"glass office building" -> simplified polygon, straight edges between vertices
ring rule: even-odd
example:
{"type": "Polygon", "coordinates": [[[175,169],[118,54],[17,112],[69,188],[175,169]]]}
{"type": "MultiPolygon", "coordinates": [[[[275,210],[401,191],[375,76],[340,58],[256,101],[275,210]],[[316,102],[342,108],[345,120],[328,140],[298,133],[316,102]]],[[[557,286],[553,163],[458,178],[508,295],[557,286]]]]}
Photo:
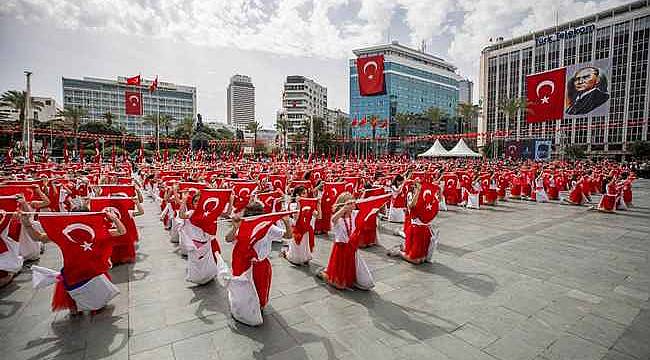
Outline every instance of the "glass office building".
{"type": "MultiPolygon", "coordinates": [[[[398,135],[399,129],[395,122],[395,117],[397,113],[414,114],[422,113],[432,107],[437,107],[451,115],[455,116],[459,93],[459,82],[462,78],[456,73],[456,67],[442,59],[426,53],[394,43],[353,50],[354,54],[358,57],[384,55],[384,68],[385,94],[373,96],[361,96],[359,91],[356,59],[351,59],[349,63],[350,75],[349,79],[350,99],[350,119],[367,119],[368,125],[355,128],[352,133],[353,137],[372,138],[372,129],[369,124],[371,118],[376,117],[380,123],[385,120],[389,120],[389,125],[385,130],[377,126],[375,136],[379,138],[398,135]]],[[[429,133],[428,128],[416,129],[420,134],[429,133]]]]}
{"type": "MultiPolygon", "coordinates": [[[[650,1],[638,1],[512,39],[500,40],[482,50],[479,93],[483,103],[483,113],[479,119],[479,131],[508,131],[510,135],[504,141],[527,141],[532,139],[550,142],[557,157],[570,145],[579,145],[591,156],[621,156],[628,153],[630,143],[648,139],[648,119],[650,112],[650,63],[649,59],[650,37],[650,1]],[[568,80],[570,68],[598,67],[607,81],[609,102],[602,105],[602,109],[575,116],[565,112],[564,118],[541,123],[527,123],[527,114],[521,111],[514,119],[508,119],[498,108],[499,101],[508,98],[527,98],[526,75],[558,69],[566,66],[568,80]]],[[[480,146],[486,139],[479,139],[480,146]]]]}
{"type": "MultiPolygon", "coordinates": [[[[127,132],[137,135],[153,135],[154,129],[151,125],[142,124],[144,115],[168,115],[174,120],[170,129],[170,133],[182,119],[186,117],[196,118],[196,87],[178,85],[159,81],[157,90],[150,95],[148,87],[153,80],[143,80],[140,87],[127,85],[125,76],[114,80],[85,77],[81,79],[64,78],[62,80],[64,107],[81,107],[88,111],[82,122],[95,121],[103,121],[103,114],[110,111],[114,116],[114,123],[124,127],[127,132]],[[125,115],[125,91],[138,91],[142,92],[143,116],[125,115]]],[[[161,134],[164,134],[164,129],[161,129],[161,134]]]]}

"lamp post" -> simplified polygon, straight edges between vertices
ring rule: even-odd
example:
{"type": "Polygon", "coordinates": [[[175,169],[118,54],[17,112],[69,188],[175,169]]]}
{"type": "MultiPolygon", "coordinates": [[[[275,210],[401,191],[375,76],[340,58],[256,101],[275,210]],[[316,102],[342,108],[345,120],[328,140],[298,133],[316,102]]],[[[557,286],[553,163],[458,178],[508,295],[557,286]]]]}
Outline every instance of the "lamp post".
{"type": "Polygon", "coordinates": [[[32,72],[28,71],[24,71],[26,78],[26,90],[24,98],[23,140],[24,150],[24,154],[26,158],[28,156],[28,152],[32,145],[31,126],[30,118],[31,116],[31,76],[32,72]]]}

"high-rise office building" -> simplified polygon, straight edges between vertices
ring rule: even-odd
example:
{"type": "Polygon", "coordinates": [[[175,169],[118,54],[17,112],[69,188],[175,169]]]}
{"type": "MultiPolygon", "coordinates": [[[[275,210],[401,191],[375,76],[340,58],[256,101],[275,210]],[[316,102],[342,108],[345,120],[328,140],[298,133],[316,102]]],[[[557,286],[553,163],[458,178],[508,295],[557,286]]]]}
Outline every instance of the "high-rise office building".
{"type": "Polygon", "coordinates": [[[64,107],[79,107],[84,109],[88,112],[81,122],[94,121],[103,121],[103,115],[107,112],[111,112],[114,116],[114,121],[117,125],[122,126],[130,133],[138,135],[152,135],[154,130],[153,126],[143,124],[143,117],[147,115],[169,115],[173,120],[171,130],[183,119],[187,117],[195,118],[197,113],[196,106],[196,88],[192,86],[179,85],[166,82],[158,82],[157,91],[149,93],[148,88],[152,80],[143,80],[140,86],[126,85],[126,77],[119,77],[115,80],[86,77],[82,79],[75,79],[62,77],[63,101],[64,107]],[[142,95],[142,116],[126,115],[125,110],[125,91],[140,91],[142,95]]]}
{"type": "Polygon", "coordinates": [[[474,83],[469,79],[463,79],[459,81],[459,94],[458,103],[473,104],[473,89],[474,83]]]}
{"type": "MultiPolygon", "coordinates": [[[[385,92],[379,95],[371,96],[361,96],[359,89],[356,59],[349,59],[350,118],[359,120],[366,119],[366,125],[353,128],[352,137],[369,138],[373,136],[369,120],[374,117],[380,121],[388,120],[390,124],[385,128],[376,127],[374,136],[380,138],[401,135],[395,120],[396,114],[421,114],[431,107],[437,107],[451,116],[455,116],[459,95],[459,82],[462,78],[456,73],[456,67],[443,59],[427,53],[407,47],[396,42],[354,50],[354,54],[359,58],[379,55],[383,55],[385,92]]],[[[432,130],[424,125],[417,129],[412,128],[412,134],[427,134],[432,130]]]]}
{"type": "MultiPolygon", "coordinates": [[[[579,145],[591,155],[625,155],[631,142],[648,139],[648,119],[650,112],[650,62],[649,58],[650,38],[650,6],[648,1],[638,1],[604,11],[518,37],[504,40],[500,38],[482,51],[479,90],[483,111],[479,121],[479,132],[509,131],[506,141],[547,141],[557,155],[566,145],[579,145]],[[566,109],[563,118],[539,123],[527,123],[527,112],[521,111],[513,118],[509,118],[497,108],[502,100],[512,98],[527,98],[526,76],[566,67],[567,88],[565,105],[570,103],[572,87],[577,81],[575,75],[580,72],[596,76],[597,90],[607,99],[596,109],[588,111],[575,111],[566,109]]],[[[479,138],[479,145],[487,140],[479,138]]]]}
{"type": "Polygon", "coordinates": [[[252,82],[251,77],[237,74],[231,77],[227,90],[227,123],[233,126],[238,130],[246,132],[246,126],[255,121],[255,88],[252,82]]]}
{"type": "Polygon", "coordinates": [[[319,117],[326,121],[327,111],[327,88],[310,79],[303,76],[293,75],[286,78],[283,89],[282,102],[282,110],[279,116],[283,116],[287,121],[288,127],[287,132],[290,139],[297,133],[305,126],[307,126],[310,117],[319,117]]]}

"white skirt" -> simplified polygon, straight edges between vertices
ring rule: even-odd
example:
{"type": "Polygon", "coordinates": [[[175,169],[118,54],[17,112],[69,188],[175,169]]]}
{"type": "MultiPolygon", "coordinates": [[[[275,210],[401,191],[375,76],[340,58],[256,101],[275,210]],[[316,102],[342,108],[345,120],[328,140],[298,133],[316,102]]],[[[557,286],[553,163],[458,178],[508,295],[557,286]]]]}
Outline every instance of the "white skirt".
{"type": "Polygon", "coordinates": [[[391,205],[390,209],[389,210],[388,221],[390,222],[399,223],[403,223],[405,220],[405,208],[396,208],[391,205]]]}
{"type": "Polygon", "coordinates": [[[309,233],[305,233],[302,238],[300,244],[297,244],[293,238],[288,241],[288,249],[286,252],[286,257],[291,263],[298,264],[302,264],[307,262],[312,259],[312,255],[310,250],[309,241],[309,233]]]}

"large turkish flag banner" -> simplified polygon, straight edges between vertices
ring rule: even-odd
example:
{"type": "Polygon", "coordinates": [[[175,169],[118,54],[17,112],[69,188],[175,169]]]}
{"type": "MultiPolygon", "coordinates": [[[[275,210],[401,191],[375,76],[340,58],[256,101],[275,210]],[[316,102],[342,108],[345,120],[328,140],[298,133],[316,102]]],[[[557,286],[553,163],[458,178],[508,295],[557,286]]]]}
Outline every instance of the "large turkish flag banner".
{"type": "Polygon", "coordinates": [[[554,70],[527,76],[526,80],[527,84],[527,110],[528,108],[527,122],[532,123],[559,120],[563,118],[564,107],[566,67],[554,70]]]}
{"type": "Polygon", "coordinates": [[[125,91],[125,113],[128,115],[142,115],[142,97],[140,92],[125,91]]]}
{"type": "Polygon", "coordinates": [[[360,94],[363,96],[376,95],[385,93],[384,82],[384,55],[377,55],[375,56],[357,58],[356,62],[357,64],[358,82],[360,94]]]}

